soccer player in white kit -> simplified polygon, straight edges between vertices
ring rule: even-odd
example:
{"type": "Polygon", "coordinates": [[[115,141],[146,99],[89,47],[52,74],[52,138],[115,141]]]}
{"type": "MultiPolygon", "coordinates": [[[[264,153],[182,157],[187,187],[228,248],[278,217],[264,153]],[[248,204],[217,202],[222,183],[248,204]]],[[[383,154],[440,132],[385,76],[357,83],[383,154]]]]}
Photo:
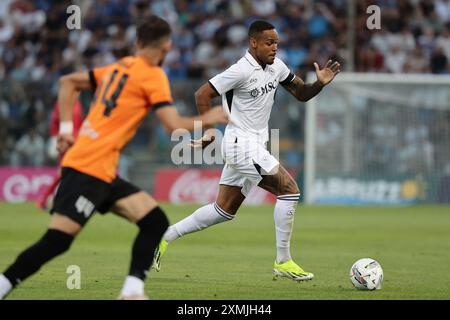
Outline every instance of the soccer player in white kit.
{"type": "MultiPolygon", "coordinates": [[[[251,188],[256,185],[277,196],[274,213],[277,255],[274,264],[274,276],[286,277],[296,281],[309,280],[315,276],[311,273],[305,271],[292,260],[290,252],[290,241],[296,207],[300,196],[300,191],[295,181],[282,165],[268,152],[266,145],[268,138],[268,123],[277,87],[281,85],[299,101],[307,101],[317,95],[340,71],[340,63],[329,61],[322,70],[315,62],[317,81],[312,84],[305,84],[299,77],[295,76],[281,60],[275,57],[279,38],[274,26],[266,21],[259,20],[252,23],[249,29],[249,50],[238,62],[205,83],[195,94],[197,106],[201,114],[211,109],[213,97],[222,96],[223,107],[229,115],[230,121],[226,128],[222,144],[222,152],[225,162],[220,181],[219,193],[215,203],[203,206],[184,219],[169,227],[155,253],[153,267],[159,272],[161,265],[161,258],[170,242],[184,235],[198,231],[219,223],[232,220],[251,188]]],[[[194,146],[204,147],[214,140],[214,130],[208,130],[201,139],[194,142],[194,146]]]]}

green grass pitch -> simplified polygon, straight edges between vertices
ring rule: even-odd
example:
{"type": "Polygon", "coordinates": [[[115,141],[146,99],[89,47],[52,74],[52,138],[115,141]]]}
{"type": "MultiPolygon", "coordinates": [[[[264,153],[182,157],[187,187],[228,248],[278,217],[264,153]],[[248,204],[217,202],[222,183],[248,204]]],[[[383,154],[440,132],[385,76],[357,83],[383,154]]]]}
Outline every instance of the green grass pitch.
{"type": "MultiPolygon", "coordinates": [[[[328,206],[312,207],[298,206],[291,246],[293,258],[305,269],[315,274],[314,280],[298,284],[286,279],[273,280],[272,269],[275,253],[273,206],[252,207],[243,206],[234,221],[215,226],[201,232],[189,235],[172,243],[163,259],[161,272],[152,271],[146,283],[146,290],[151,299],[285,299],[292,300],[315,299],[450,299],[450,208],[443,206],[425,206],[390,208],[334,207],[328,206]],[[382,291],[358,291],[352,287],[348,275],[352,263],[362,257],[370,257],[380,261],[385,275],[382,291]]],[[[113,299],[117,297],[128,269],[131,245],[137,230],[135,226],[116,216],[109,214],[105,216],[95,215],[75,242],[69,252],[45,265],[40,271],[19,286],[7,299],[113,299]],[[81,289],[68,290],[65,283],[70,275],[66,271],[69,265],[78,265],[81,270],[81,289]]],[[[49,222],[49,215],[35,208],[34,204],[2,204],[0,206],[0,272],[10,264],[18,253],[41,236],[49,222]]],[[[172,224],[191,213],[197,206],[163,205],[172,224]]]]}

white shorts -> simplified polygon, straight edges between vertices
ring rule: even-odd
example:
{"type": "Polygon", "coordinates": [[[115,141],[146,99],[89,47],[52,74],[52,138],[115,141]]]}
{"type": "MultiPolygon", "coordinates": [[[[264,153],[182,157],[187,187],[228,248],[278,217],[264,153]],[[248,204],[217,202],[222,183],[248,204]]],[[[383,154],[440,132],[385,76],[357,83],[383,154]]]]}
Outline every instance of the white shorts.
{"type": "Polygon", "coordinates": [[[259,143],[246,140],[243,138],[235,138],[234,141],[223,139],[222,144],[222,153],[225,163],[221,176],[220,184],[225,185],[242,187],[241,192],[246,197],[254,186],[259,184],[262,179],[262,175],[266,175],[272,172],[279,165],[279,161],[269,153],[265,145],[259,143]]]}

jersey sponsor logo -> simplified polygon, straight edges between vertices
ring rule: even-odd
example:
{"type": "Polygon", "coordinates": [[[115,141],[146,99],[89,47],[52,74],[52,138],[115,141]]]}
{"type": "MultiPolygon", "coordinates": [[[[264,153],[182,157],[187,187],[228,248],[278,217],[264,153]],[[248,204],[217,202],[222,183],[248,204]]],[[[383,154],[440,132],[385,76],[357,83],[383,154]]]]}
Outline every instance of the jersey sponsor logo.
{"type": "Polygon", "coordinates": [[[275,80],[267,83],[259,88],[255,88],[250,91],[250,96],[255,99],[256,98],[261,95],[262,96],[271,92],[272,91],[276,90],[278,84],[277,80],[275,80]]]}
{"type": "Polygon", "coordinates": [[[85,218],[87,218],[91,215],[94,210],[95,207],[93,203],[89,200],[83,196],[79,196],[75,204],[75,206],[77,210],[78,213],[83,214],[84,214],[85,218]]]}
{"type": "Polygon", "coordinates": [[[82,136],[87,136],[94,140],[98,138],[99,136],[98,132],[93,128],[91,123],[89,120],[85,120],[83,123],[82,127],[81,127],[79,135],[82,136]]]}

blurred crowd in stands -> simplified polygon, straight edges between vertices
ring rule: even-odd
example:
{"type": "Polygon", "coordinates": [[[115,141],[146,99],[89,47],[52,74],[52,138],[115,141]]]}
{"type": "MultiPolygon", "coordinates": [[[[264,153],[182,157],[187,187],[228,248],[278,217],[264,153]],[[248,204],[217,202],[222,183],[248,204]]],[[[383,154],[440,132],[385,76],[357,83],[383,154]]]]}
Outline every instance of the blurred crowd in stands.
{"type": "MultiPolygon", "coordinates": [[[[134,53],[135,24],[143,15],[155,14],[164,17],[172,25],[174,48],[167,57],[164,67],[173,83],[194,79],[207,79],[224,69],[242,56],[247,45],[247,27],[254,20],[260,18],[267,19],[277,28],[280,38],[278,55],[294,72],[304,77],[308,71],[313,70],[313,62],[325,63],[329,58],[339,60],[346,71],[349,65],[348,34],[349,27],[355,32],[354,72],[420,73],[450,74],[450,0],[356,0],[356,17],[354,26],[348,25],[348,0],[109,0],[54,1],[50,0],[0,0],[0,7],[0,159],[0,164],[39,165],[46,163],[45,140],[48,136],[48,121],[56,97],[58,77],[75,70],[85,70],[110,63],[123,56],[134,53]],[[381,8],[381,30],[370,30],[366,28],[367,7],[374,4],[381,8]],[[69,15],[66,11],[71,4],[77,4],[81,9],[81,29],[69,31],[65,23],[69,15]],[[36,155],[30,163],[24,163],[24,149],[32,149],[31,154],[36,155]]],[[[89,98],[84,97],[87,108],[89,98]]]]}

